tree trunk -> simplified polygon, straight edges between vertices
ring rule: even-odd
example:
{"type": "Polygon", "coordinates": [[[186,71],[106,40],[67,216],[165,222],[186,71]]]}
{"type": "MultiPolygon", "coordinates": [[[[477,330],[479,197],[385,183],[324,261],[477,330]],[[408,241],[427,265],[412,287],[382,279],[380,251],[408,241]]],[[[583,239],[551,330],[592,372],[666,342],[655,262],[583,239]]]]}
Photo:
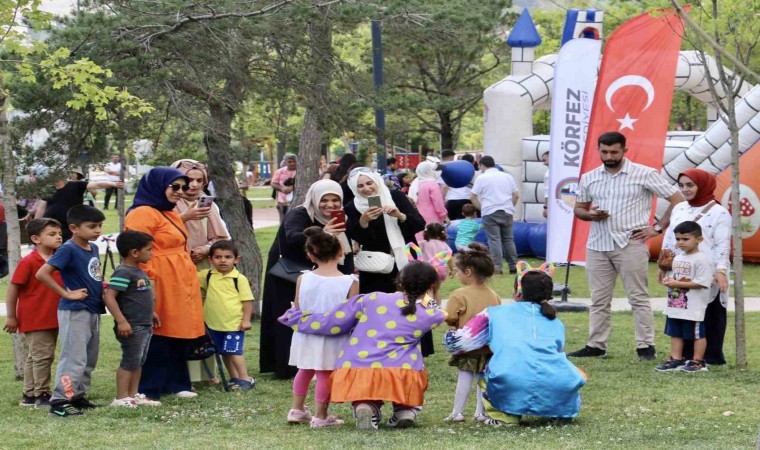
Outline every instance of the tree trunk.
{"type": "Polygon", "coordinates": [[[441,151],[446,150],[454,150],[455,146],[454,133],[454,125],[451,118],[452,112],[450,111],[440,111],[438,112],[440,128],[440,146],[441,151]]]}
{"type": "MultiPolygon", "coordinates": [[[[16,178],[17,174],[16,161],[9,139],[7,109],[7,97],[3,94],[0,98],[0,146],[2,149],[3,164],[2,179],[2,186],[3,190],[2,199],[5,209],[9,276],[14,272],[21,258],[21,251],[20,228],[17,206],[16,189],[16,178]]],[[[0,93],[3,88],[0,84],[0,93]]]]}
{"type": "Polygon", "coordinates": [[[254,234],[251,229],[246,217],[242,199],[237,186],[233,168],[232,150],[230,144],[231,140],[232,124],[235,114],[233,105],[237,105],[242,95],[243,87],[239,81],[229,78],[225,84],[224,102],[214,101],[209,102],[209,125],[203,136],[208,155],[209,178],[214,181],[220,209],[232,237],[238,248],[241,260],[237,267],[250,281],[254,296],[254,318],[259,317],[260,291],[262,268],[262,256],[254,234]]]}
{"type": "Polygon", "coordinates": [[[733,255],[734,287],[733,285],[735,312],[736,368],[743,368],[747,366],[746,355],[746,343],[743,282],[743,245],[741,223],[741,210],[739,206],[741,201],[740,187],[739,146],[739,133],[735,113],[735,107],[733,100],[729,99],[728,125],[731,137],[732,173],[731,198],[732,212],[732,233],[733,255]]]}
{"type": "Polygon", "coordinates": [[[319,174],[319,165],[321,152],[322,136],[322,132],[319,125],[316,112],[309,108],[306,110],[299,144],[298,165],[295,191],[292,205],[299,205],[303,203],[305,195],[311,184],[318,180],[319,174]]]}
{"type": "Polygon", "coordinates": [[[307,190],[318,178],[324,126],[326,120],[325,113],[319,111],[329,111],[329,91],[333,67],[331,23],[325,15],[313,19],[308,26],[311,65],[312,69],[309,78],[309,82],[305,89],[306,107],[299,146],[298,163],[293,203],[295,205],[303,203],[307,190]]]}

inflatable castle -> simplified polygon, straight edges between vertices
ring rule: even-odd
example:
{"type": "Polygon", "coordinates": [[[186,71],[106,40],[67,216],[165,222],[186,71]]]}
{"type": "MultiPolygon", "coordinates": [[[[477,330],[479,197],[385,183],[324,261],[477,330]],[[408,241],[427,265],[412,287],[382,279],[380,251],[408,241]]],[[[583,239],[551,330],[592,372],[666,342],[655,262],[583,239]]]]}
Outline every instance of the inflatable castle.
{"type": "MultiPolygon", "coordinates": [[[[539,158],[549,150],[549,135],[533,135],[533,117],[536,110],[550,110],[552,86],[557,55],[551,54],[535,59],[533,50],[541,44],[541,38],[527,9],[525,8],[506,42],[512,49],[511,75],[487,88],[484,93],[484,153],[494,157],[497,163],[512,175],[521,193],[515,214],[515,238],[519,253],[543,257],[546,245],[545,220],[543,216],[545,167],[539,158]]],[[[727,127],[718,117],[718,108],[709,90],[705,65],[709,65],[710,73],[717,73],[716,62],[710,58],[705,61],[694,51],[681,51],[673,89],[686,93],[707,106],[707,131],[669,131],[666,140],[662,173],[675,183],[677,175],[683,170],[697,167],[717,175],[731,166],[730,133],[727,127]]],[[[744,153],[755,147],[754,154],[760,152],[760,88],[745,82],[734,90],[738,97],[732,98],[716,84],[721,101],[734,101],[740,133],[740,152],[744,153]]],[[[569,10],[564,28],[562,44],[571,39],[600,39],[603,34],[603,10],[569,10]]],[[[760,261],[760,234],[754,235],[760,227],[760,213],[755,217],[747,217],[745,239],[757,236],[758,243],[745,242],[745,257],[760,261]]],[[[742,181],[742,210],[760,212],[760,202],[749,180],[747,185],[742,181]]],[[[728,183],[719,176],[719,189],[715,195],[726,203],[728,183]]],[[[658,205],[658,212],[662,213],[665,205],[658,205]]],[[[741,157],[743,168],[745,158],[751,156],[747,154],[741,157]]],[[[755,184],[760,190],[760,179],[755,184]]]]}

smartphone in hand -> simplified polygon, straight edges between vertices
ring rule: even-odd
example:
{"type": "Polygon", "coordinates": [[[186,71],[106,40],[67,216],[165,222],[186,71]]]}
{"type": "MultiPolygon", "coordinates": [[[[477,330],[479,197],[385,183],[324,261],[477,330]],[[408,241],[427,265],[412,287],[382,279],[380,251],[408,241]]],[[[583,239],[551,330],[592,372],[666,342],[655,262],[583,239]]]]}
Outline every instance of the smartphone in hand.
{"type": "Polygon", "coordinates": [[[368,201],[369,207],[382,207],[380,196],[373,196],[368,198],[368,201]]]}
{"type": "Polygon", "coordinates": [[[216,197],[214,196],[206,196],[199,198],[197,205],[198,208],[207,208],[212,206],[216,197]]]}
{"type": "Polygon", "coordinates": [[[340,224],[341,224],[345,225],[346,221],[346,215],[344,210],[333,210],[329,212],[332,219],[337,219],[334,223],[335,225],[340,224]]]}

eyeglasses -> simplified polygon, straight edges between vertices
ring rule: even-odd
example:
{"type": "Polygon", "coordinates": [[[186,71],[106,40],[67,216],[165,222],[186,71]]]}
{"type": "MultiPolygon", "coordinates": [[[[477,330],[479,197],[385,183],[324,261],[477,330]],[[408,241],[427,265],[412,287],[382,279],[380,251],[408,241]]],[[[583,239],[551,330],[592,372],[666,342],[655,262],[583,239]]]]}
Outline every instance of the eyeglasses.
{"type": "Polygon", "coordinates": [[[352,177],[360,173],[370,173],[374,172],[371,168],[365,167],[359,167],[352,169],[349,173],[349,177],[352,177]]]}
{"type": "Polygon", "coordinates": [[[182,184],[176,183],[168,186],[172,191],[176,192],[180,190],[180,189],[184,192],[188,191],[190,187],[190,186],[186,184],[182,184]]]}

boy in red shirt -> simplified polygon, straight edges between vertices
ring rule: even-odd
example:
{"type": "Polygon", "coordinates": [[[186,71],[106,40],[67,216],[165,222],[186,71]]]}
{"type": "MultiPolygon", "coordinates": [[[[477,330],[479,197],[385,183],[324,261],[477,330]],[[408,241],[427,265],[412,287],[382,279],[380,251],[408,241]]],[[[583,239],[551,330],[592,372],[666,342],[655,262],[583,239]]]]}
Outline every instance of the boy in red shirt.
{"type": "MultiPolygon", "coordinates": [[[[11,333],[24,333],[29,352],[26,358],[24,368],[24,389],[20,406],[48,407],[51,394],[51,367],[54,359],[58,329],[57,311],[60,296],[35,278],[36,273],[62,244],[61,224],[57,220],[46,218],[31,220],[25,227],[36,248],[20,261],[12,277],[6,296],[7,318],[4,330],[11,333]]],[[[57,283],[64,285],[59,273],[55,271],[54,276],[57,283]]]]}

